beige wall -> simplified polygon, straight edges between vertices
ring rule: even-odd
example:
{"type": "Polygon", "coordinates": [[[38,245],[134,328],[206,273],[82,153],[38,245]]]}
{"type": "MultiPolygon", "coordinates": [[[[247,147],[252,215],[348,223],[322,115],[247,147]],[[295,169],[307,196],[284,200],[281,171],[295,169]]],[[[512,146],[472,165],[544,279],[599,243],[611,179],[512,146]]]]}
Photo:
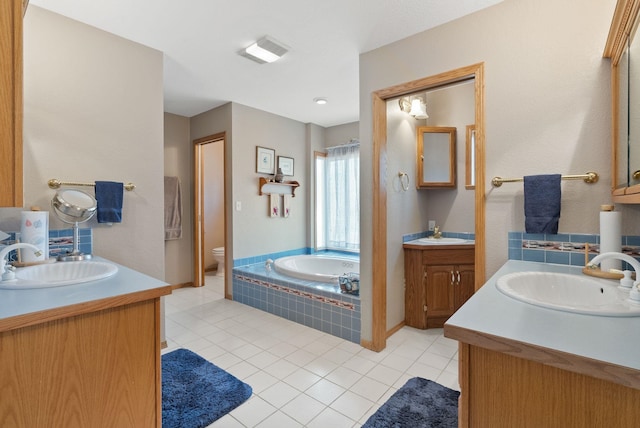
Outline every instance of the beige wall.
{"type": "Polygon", "coordinates": [[[193,278],[193,217],[192,212],[193,198],[193,149],[190,136],[190,118],[164,113],[164,175],[169,176],[175,176],[179,178],[181,187],[182,213],[182,238],[174,240],[164,241],[165,255],[165,281],[171,284],[180,284],[192,282],[193,278]]]}
{"type": "MultiPolygon", "coordinates": [[[[35,204],[47,210],[55,191],[47,187],[47,179],[54,178],[69,181],[92,182],[96,180],[131,181],[136,185],[136,190],[124,193],[123,222],[112,226],[98,224],[94,218],[87,224],[94,228],[94,254],[101,256],[160,279],[164,278],[163,221],[163,108],[162,53],[39,8],[31,5],[24,18],[24,198],[26,208],[35,204]]],[[[4,223],[11,223],[20,210],[2,210],[0,214],[4,223]]],[[[70,228],[51,215],[51,229],[70,228]]]]}
{"type": "MultiPolygon", "coordinates": [[[[611,0],[586,4],[575,0],[508,0],[495,6],[362,55],[360,59],[360,133],[363,146],[361,235],[363,243],[361,262],[363,283],[371,283],[372,237],[371,211],[372,207],[371,171],[372,157],[371,139],[372,131],[371,92],[377,90],[479,62],[485,62],[486,164],[487,183],[486,194],[487,275],[492,275],[507,259],[507,231],[524,229],[522,184],[507,184],[498,189],[491,189],[490,178],[497,175],[507,177],[559,172],[564,174],[583,173],[593,169],[601,174],[600,182],[592,186],[579,181],[563,182],[562,216],[560,222],[560,232],[598,233],[598,205],[610,201],[609,131],[610,105],[609,63],[601,57],[615,3],[611,0]]],[[[363,339],[371,339],[370,293],[364,287],[361,293],[363,311],[363,339]]]]}

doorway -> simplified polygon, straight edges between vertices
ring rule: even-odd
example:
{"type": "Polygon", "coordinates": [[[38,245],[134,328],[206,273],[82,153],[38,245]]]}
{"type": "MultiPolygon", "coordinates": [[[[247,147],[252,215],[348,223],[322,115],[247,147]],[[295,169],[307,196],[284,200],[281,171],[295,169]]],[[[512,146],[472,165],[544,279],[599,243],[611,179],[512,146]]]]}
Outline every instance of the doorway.
{"type": "MultiPolygon", "coordinates": [[[[225,200],[225,185],[224,181],[226,166],[225,156],[226,146],[225,133],[219,133],[194,140],[194,279],[193,284],[197,287],[205,285],[205,272],[214,268],[214,261],[211,252],[213,248],[222,247],[227,248],[225,200]]],[[[228,263],[224,263],[224,276],[228,277],[228,263]]],[[[229,299],[226,279],[225,281],[224,296],[229,299]]]]}
{"type": "Polygon", "coordinates": [[[427,90],[474,78],[475,108],[475,242],[475,286],[476,290],[484,283],[485,273],[485,230],[484,190],[485,184],[484,109],[484,64],[480,63],[383,89],[373,93],[373,184],[372,241],[377,243],[373,248],[372,261],[372,289],[371,293],[372,311],[372,338],[371,343],[363,341],[362,345],[375,351],[381,351],[386,347],[387,327],[387,283],[387,191],[384,185],[387,174],[386,168],[387,134],[387,100],[420,91],[427,90]]]}

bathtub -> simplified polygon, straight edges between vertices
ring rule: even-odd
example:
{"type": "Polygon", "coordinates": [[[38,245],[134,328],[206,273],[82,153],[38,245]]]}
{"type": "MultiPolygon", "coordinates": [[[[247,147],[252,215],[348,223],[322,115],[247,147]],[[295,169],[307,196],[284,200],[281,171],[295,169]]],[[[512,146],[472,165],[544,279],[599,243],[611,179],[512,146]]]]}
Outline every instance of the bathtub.
{"type": "Polygon", "coordinates": [[[343,257],[332,255],[327,255],[317,254],[315,255],[303,255],[283,257],[276,259],[273,266],[278,273],[299,279],[336,284],[337,286],[339,276],[350,273],[355,273],[359,274],[359,260],[355,258],[343,257]]]}

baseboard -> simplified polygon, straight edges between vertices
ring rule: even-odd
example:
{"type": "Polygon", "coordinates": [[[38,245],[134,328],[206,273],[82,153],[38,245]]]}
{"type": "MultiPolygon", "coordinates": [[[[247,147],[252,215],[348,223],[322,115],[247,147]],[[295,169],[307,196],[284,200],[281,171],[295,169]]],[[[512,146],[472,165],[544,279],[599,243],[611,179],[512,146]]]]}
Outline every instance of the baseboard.
{"type": "Polygon", "coordinates": [[[186,282],[188,283],[173,284],[171,285],[171,289],[173,290],[181,288],[191,287],[195,286],[193,284],[193,282],[186,282]]]}
{"type": "Polygon", "coordinates": [[[166,341],[161,341],[161,349],[164,349],[168,347],[167,341],[165,340],[166,341]]]}
{"type": "Polygon", "coordinates": [[[388,338],[394,334],[398,331],[403,327],[405,326],[405,322],[403,321],[397,325],[389,330],[387,332],[386,337],[388,338]]]}

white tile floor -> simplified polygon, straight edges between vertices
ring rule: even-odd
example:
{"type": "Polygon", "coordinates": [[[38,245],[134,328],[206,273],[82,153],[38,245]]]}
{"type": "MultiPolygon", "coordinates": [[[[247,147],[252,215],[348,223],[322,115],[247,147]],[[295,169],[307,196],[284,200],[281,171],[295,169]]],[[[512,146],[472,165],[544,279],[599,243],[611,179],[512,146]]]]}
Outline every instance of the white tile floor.
{"type": "Polygon", "coordinates": [[[387,340],[387,348],[378,353],[363,348],[355,344],[233,301],[223,299],[223,283],[221,278],[207,274],[205,287],[177,289],[165,299],[167,348],[163,353],[182,347],[193,351],[247,383],[254,389],[252,397],[232,412],[212,424],[209,428],[234,427],[272,427],[276,428],[299,427],[359,427],[399,388],[410,378],[417,376],[433,380],[452,389],[459,390],[457,379],[457,342],[443,337],[441,329],[420,330],[404,327],[387,340]]]}

